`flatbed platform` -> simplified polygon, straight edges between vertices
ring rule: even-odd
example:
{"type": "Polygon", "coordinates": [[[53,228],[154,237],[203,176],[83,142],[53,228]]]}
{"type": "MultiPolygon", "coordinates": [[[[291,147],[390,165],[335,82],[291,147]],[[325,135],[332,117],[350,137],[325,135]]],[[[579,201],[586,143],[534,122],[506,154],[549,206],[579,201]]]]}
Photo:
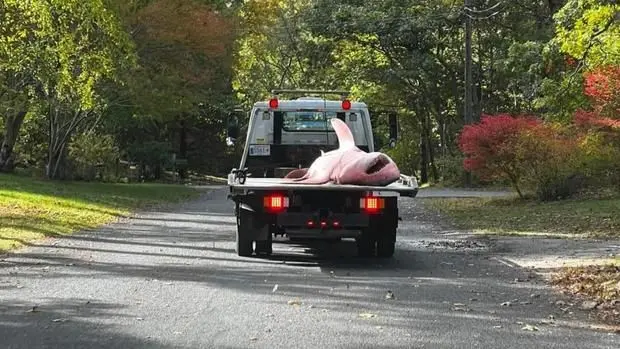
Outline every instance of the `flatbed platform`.
{"type": "Polygon", "coordinates": [[[286,183],[287,179],[281,178],[258,178],[247,177],[245,183],[241,184],[231,176],[228,183],[232,190],[314,190],[337,191],[353,191],[376,192],[391,192],[400,194],[401,196],[416,197],[418,190],[418,186],[415,178],[406,176],[401,176],[401,180],[395,182],[385,186],[344,185],[331,183],[321,184],[299,184],[294,182],[286,183]]]}

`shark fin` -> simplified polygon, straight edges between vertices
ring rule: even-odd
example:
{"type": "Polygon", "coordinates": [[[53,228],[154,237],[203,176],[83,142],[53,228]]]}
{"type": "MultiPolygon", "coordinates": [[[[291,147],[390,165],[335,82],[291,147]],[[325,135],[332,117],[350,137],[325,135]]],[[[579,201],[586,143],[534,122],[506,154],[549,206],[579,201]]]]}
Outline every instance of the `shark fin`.
{"type": "Polygon", "coordinates": [[[339,144],[339,149],[345,149],[356,148],[354,138],[347,124],[338,118],[332,118],[331,123],[335,131],[338,138],[339,144]]]}

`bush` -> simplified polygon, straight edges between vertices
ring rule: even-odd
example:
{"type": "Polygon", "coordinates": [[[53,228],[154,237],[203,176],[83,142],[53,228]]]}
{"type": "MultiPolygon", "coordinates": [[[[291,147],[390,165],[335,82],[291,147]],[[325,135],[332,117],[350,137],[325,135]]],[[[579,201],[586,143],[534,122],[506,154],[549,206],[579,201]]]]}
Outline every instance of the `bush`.
{"type": "Polygon", "coordinates": [[[483,180],[493,181],[502,180],[508,180],[520,196],[523,197],[522,187],[522,180],[527,169],[531,162],[532,153],[527,149],[518,148],[531,145],[520,141],[519,135],[528,130],[532,130],[540,125],[542,121],[529,117],[513,117],[509,115],[503,114],[497,116],[483,115],[479,124],[465,126],[459,136],[458,143],[460,149],[465,156],[463,163],[464,169],[478,176],[483,180]]]}
{"type": "Polygon", "coordinates": [[[463,163],[465,159],[461,153],[454,155],[447,155],[439,157],[435,160],[442,184],[450,186],[464,186],[468,185],[479,186],[483,186],[490,183],[479,179],[477,176],[472,176],[469,183],[466,182],[466,176],[467,172],[464,168],[463,163]]]}
{"type": "Polygon", "coordinates": [[[583,185],[583,179],[581,161],[583,157],[578,146],[578,139],[564,126],[547,123],[538,125],[537,127],[519,134],[517,145],[517,150],[527,152],[528,165],[524,170],[524,181],[526,186],[534,191],[539,199],[545,201],[563,199],[570,197],[579,191],[583,185]]]}
{"type": "Polygon", "coordinates": [[[554,200],[570,197],[581,188],[583,177],[580,173],[581,153],[576,139],[567,128],[528,117],[513,117],[508,115],[488,116],[484,115],[480,124],[465,127],[459,138],[459,146],[465,155],[464,168],[485,179],[494,180],[508,180],[520,196],[524,198],[524,189],[531,189],[540,200],[554,200]]]}
{"type": "Polygon", "coordinates": [[[420,162],[419,147],[414,140],[409,139],[407,140],[403,139],[402,141],[397,143],[395,147],[387,150],[384,152],[389,156],[390,156],[397,165],[401,173],[408,175],[415,175],[418,169],[418,165],[420,162]]]}
{"type": "Polygon", "coordinates": [[[75,136],[69,145],[68,150],[69,160],[74,170],[74,178],[84,180],[95,180],[93,179],[109,180],[113,179],[117,162],[120,156],[119,151],[115,144],[112,136],[108,135],[101,135],[94,133],[82,133],[75,136]]]}
{"type": "Polygon", "coordinates": [[[172,165],[172,145],[168,142],[148,141],[150,142],[138,142],[131,145],[128,150],[128,155],[131,161],[140,164],[140,174],[143,179],[160,179],[163,172],[163,169],[172,165]]]}

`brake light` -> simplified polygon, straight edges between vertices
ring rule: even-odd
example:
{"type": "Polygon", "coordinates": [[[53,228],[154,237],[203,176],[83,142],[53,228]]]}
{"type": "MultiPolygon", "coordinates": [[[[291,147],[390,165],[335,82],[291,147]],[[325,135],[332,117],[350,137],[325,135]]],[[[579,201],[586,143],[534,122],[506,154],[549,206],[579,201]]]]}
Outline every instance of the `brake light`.
{"type": "Polygon", "coordinates": [[[381,211],[385,208],[385,202],[384,198],[376,197],[364,197],[360,199],[360,208],[365,212],[371,214],[379,213],[381,211]]]}
{"type": "Polygon", "coordinates": [[[347,110],[351,109],[351,102],[348,100],[343,100],[342,103],[342,108],[343,110],[347,110]]]}
{"type": "Polygon", "coordinates": [[[273,109],[274,109],[278,108],[279,104],[279,102],[277,98],[273,98],[269,100],[269,107],[273,109]]]}
{"type": "Polygon", "coordinates": [[[277,213],[285,211],[289,206],[289,198],[282,195],[269,195],[264,197],[264,207],[267,212],[273,213],[277,213]]]}

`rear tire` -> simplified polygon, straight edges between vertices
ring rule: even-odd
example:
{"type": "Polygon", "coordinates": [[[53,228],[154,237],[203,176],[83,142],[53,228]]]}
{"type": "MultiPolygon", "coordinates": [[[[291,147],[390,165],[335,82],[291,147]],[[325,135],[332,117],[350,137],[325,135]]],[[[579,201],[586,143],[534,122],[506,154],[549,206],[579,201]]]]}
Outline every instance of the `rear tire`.
{"type": "Polygon", "coordinates": [[[255,250],[257,255],[263,255],[268,256],[272,255],[273,250],[272,247],[272,234],[273,233],[269,232],[268,240],[260,241],[256,241],[256,243],[255,250]]]}
{"type": "Polygon", "coordinates": [[[367,258],[368,257],[373,257],[375,253],[375,247],[376,243],[371,234],[367,233],[368,232],[363,232],[361,236],[356,239],[358,254],[359,257],[367,258]]]}
{"type": "Polygon", "coordinates": [[[385,238],[379,239],[377,242],[377,257],[384,258],[389,258],[393,256],[395,251],[395,241],[386,237],[385,238]]]}

